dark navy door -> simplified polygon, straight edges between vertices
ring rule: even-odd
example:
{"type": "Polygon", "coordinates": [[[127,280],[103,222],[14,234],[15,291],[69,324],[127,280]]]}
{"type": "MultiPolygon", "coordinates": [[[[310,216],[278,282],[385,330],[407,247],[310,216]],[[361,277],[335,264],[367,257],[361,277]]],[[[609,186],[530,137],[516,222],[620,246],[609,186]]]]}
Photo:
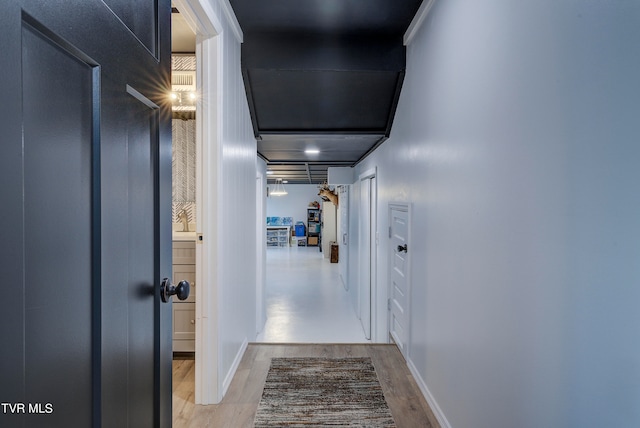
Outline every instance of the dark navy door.
{"type": "Polygon", "coordinates": [[[170,83],[170,2],[166,0],[85,0],[79,1],[3,0],[0,9],[0,204],[0,377],[0,426],[23,427],[146,427],[171,425],[171,306],[161,302],[158,288],[163,277],[171,277],[170,223],[171,173],[170,108],[165,102],[170,83]]]}

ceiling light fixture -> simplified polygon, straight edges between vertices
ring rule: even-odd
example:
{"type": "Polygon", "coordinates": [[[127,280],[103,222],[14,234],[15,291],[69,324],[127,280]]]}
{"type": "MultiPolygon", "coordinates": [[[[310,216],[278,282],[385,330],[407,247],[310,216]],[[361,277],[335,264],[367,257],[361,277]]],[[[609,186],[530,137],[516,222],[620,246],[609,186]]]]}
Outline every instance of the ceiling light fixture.
{"type": "Polygon", "coordinates": [[[318,154],[321,152],[317,149],[306,149],[305,152],[305,154],[318,154]]]}
{"type": "Polygon", "coordinates": [[[196,107],[196,101],[198,97],[196,92],[190,91],[177,91],[173,90],[169,95],[172,103],[172,107],[174,111],[195,111],[196,107]]]}
{"type": "Polygon", "coordinates": [[[271,194],[269,195],[278,196],[283,196],[288,194],[283,185],[283,183],[282,179],[276,179],[275,189],[269,193],[271,194]]]}

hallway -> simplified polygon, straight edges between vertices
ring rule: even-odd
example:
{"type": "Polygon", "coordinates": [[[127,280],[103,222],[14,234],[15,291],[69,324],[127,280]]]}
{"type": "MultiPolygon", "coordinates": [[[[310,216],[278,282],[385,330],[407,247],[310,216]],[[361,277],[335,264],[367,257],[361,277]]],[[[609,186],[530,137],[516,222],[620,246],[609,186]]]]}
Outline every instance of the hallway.
{"type": "Polygon", "coordinates": [[[275,343],[367,343],[363,330],[339,278],[339,264],[330,263],[316,247],[289,247],[285,248],[267,248],[266,309],[267,321],[263,330],[257,337],[256,342],[275,343]]]}
{"type": "Polygon", "coordinates": [[[410,373],[399,351],[394,345],[378,344],[336,344],[332,345],[310,344],[287,345],[283,344],[249,344],[227,393],[220,404],[203,406],[194,405],[194,360],[173,360],[173,428],[227,427],[232,428],[252,427],[255,414],[261,397],[264,384],[272,357],[370,357],[376,370],[384,395],[397,427],[402,428],[439,427],[436,419],[410,373]]]}

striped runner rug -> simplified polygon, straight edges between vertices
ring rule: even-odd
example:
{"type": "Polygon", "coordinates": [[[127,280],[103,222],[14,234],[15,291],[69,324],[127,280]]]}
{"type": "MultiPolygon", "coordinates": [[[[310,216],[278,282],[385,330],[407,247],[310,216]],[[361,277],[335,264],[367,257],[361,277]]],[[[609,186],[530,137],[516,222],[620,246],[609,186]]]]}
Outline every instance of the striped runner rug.
{"type": "Polygon", "coordinates": [[[254,427],[299,427],[322,426],[383,427],[395,427],[394,421],[386,402],[372,362],[368,356],[364,358],[273,358],[266,380],[261,400],[257,410],[254,427]]]}

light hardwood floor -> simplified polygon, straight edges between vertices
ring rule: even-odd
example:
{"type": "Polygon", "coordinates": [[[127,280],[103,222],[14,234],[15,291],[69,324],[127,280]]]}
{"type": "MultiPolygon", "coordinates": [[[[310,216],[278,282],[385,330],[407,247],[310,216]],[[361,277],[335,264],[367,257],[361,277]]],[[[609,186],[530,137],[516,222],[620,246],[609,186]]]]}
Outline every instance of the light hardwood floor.
{"type": "Polygon", "coordinates": [[[408,369],[402,356],[395,345],[347,344],[260,344],[249,344],[226,395],[221,404],[204,406],[194,404],[194,360],[173,360],[173,428],[196,427],[229,427],[233,428],[252,427],[254,418],[272,357],[371,357],[389,407],[398,428],[428,427],[439,428],[435,418],[408,369]]]}

